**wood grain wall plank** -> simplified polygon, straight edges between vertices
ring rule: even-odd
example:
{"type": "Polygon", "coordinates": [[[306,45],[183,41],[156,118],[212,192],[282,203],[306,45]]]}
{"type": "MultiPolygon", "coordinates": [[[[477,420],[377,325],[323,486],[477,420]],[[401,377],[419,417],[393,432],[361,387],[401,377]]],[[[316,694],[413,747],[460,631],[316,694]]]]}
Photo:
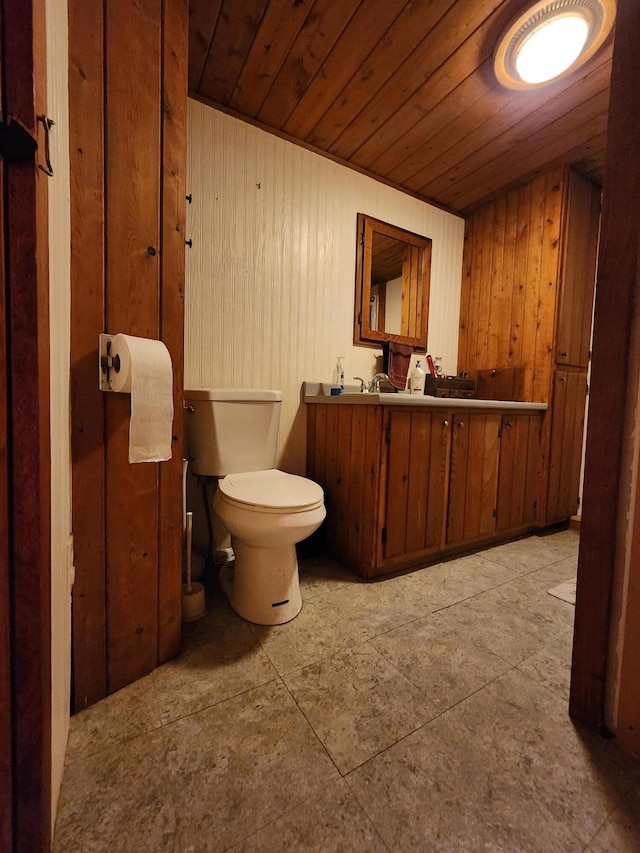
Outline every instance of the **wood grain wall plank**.
{"type": "Polygon", "coordinates": [[[210,0],[206,3],[190,4],[189,14],[188,51],[188,85],[190,90],[197,90],[200,83],[203,70],[209,51],[210,45],[218,19],[222,0],[210,0]]]}
{"type": "MultiPolygon", "coordinates": [[[[322,74],[316,75],[284,126],[286,132],[320,146],[327,144],[337,136],[355,113],[359,112],[367,101],[371,92],[375,92],[384,72],[381,67],[389,57],[384,51],[383,46],[389,44],[393,46],[392,54],[400,51],[403,55],[407,48],[396,36],[394,25],[403,2],[396,4],[386,4],[380,0],[370,0],[357,8],[343,30],[339,39],[323,64],[322,74]],[[372,55],[381,52],[383,56],[372,64],[372,55]]],[[[410,15],[414,11],[410,4],[405,5],[410,15]]],[[[397,61],[397,56],[392,56],[392,63],[397,61]]]]}
{"type": "MultiPolygon", "coordinates": [[[[160,159],[160,77],[161,61],[160,0],[115,0],[106,7],[106,73],[105,77],[106,187],[105,281],[107,330],[154,338],[159,337],[160,159]]],[[[106,544],[108,649],[107,668],[108,692],[114,692],[154,669],[157,663],[158,601],[158,473],[156,464],[128,464],[130,396],[114,394],[107,397],[107,439],[106,544]]]]}
{"type": "Polygon", "coordinates": [[[313,16],[307,18],[293,47],[283,64],[281,72],[271,88],[257,116],[259,120],[269,126],[283,128],[300,100],[308,90],[320,67],[330,53],[356,10],[361,4],[362,0],[347,0],[338,4],[330,0],[318,0],[313,7],[313,16]]]}
{"type": "Polygon", "coordinates": [[[172,459],[158,465],[159,517],[157,662],[162,663],[176,656],[179,650],[181,629],[182,533],[182,462],[183,432],[182,415],[184,360],[184,302],[186,189],[185,185],[188,29],[188,0],[164,0],[162,26],[162,135],[160,291],[160,336],[170,352],[173,368],[173,398],[174,412],[172,442],[172,459]]]}
{"type": "Polygon", "coordinates": [[[364,167],[374,160],[420,118],[426,114],[458,85],[469,73],[490,56],[493,48],[486,36],[494,24],[490,17],[500,4],[493,0],[479,0],[471,6],[455,3],[414,50],[409,59],[390,76],[376,94],[349,124],[328,150],[340,157],[364,167]]]}
{"type": "Polygon", "coordinates": [[[96,381],[97,336],[106,330],[104,286],[104,114],[96,105],[104,102],[103,55],[104,30],[102,2],[70,2],[69,7],[69,77],[71,205],[71,404],[72,483],[75,578],[73,594],[73,687],[72,708],[77,712],[107,695],[106,579],[105,564],[105,398],[96,381]]]}
{"type": "Polygon", "coordinates": [[[211,99],[221,104],[228,104],[245,60],[249,52],[255,33],[261,22],[268,0],[245,0],[241,5],[229,0],[223,0],[201,75],[200,86],[208,92],[211,99]],[[223,55],[225,59],[225,73],[220,75],[219,70],[223,55]]]}

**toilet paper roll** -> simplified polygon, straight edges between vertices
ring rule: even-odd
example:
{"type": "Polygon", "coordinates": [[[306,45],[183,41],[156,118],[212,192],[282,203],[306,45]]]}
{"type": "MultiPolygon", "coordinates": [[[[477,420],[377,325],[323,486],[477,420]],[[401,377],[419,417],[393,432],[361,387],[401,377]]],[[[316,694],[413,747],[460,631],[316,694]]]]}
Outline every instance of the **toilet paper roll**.
{"type": "Polygon", "coordinates": [[[116,334],[111,343],[110,355],[120,357],[120,370],[111,369],[109,373],[109,384],[114,392],[131,393],[131,413],[129,435],[129,463],[166,461],[172,456],[173,386],[172,358],[163,342],[124,334],[116,334]]]}

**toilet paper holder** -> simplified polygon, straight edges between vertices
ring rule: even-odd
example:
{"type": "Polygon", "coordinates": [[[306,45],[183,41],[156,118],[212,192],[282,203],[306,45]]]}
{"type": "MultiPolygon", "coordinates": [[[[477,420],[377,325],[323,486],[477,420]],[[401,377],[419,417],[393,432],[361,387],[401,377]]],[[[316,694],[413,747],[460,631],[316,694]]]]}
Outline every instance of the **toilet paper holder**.
{"type": "Polygon", "coordinates": [[[118,374],[121,366],[119,354],[111,355],[111,345],[114,335],[104,334],[99,334],[99,388],[103,391],[112,391],[109,380],[110,372],[112,369],[118,374]]]}

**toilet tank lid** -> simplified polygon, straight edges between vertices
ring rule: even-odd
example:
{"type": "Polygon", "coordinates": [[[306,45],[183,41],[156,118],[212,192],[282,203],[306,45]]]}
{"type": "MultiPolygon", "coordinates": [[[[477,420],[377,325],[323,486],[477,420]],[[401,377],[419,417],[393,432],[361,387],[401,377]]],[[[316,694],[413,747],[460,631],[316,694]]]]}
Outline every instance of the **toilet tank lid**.
{"type": "Polygon", "coordinates": [[[275,402],[282,401],[283,395],[281,390],[253,389],[227,388],[209,388],[207,389],[189,389],[184,391],[185,400],[241,401],[252,402],[256,401],[275,402]]]}

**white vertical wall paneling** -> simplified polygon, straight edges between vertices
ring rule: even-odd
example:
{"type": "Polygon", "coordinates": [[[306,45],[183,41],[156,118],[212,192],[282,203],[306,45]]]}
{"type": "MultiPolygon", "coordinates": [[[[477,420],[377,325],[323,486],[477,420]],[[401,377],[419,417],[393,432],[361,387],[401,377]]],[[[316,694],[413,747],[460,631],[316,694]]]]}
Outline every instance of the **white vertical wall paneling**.
{"type": "Polygon", "coordinates": [[[50,357],[51,501],[51,622],[52,757],[52,827],[55,820],[58,795],[62,777],[69,722],[71,650],[71,517],[70,378],[70,199],[68,109],[68,59],[67,0],[47,0],[46,9],[47,43],[47,113],[55,122],[51,135],[51,157],[54,174],[49,180],[50,357]]]}
{"type": "Polygon", "coordinates": [[[376,371],[376,350],[352,345],[357,213],[362,212],[433,239],[429,331],[429,351],[442,356],[445,371],[456,372],[464,220],[192,100],[189,113],[188,191],[194,196],[188,211],[188,232],[194,243],[187,257],[185,332],[185,387],[269,387],[282,389],[285,396],[281,417],[279,466],[292,472],[305,473],[305,416],[299,391],[303,380],[329,381],[337,355],[344,355],[347,383],[353,375],[371,376],[376,371]]]}

